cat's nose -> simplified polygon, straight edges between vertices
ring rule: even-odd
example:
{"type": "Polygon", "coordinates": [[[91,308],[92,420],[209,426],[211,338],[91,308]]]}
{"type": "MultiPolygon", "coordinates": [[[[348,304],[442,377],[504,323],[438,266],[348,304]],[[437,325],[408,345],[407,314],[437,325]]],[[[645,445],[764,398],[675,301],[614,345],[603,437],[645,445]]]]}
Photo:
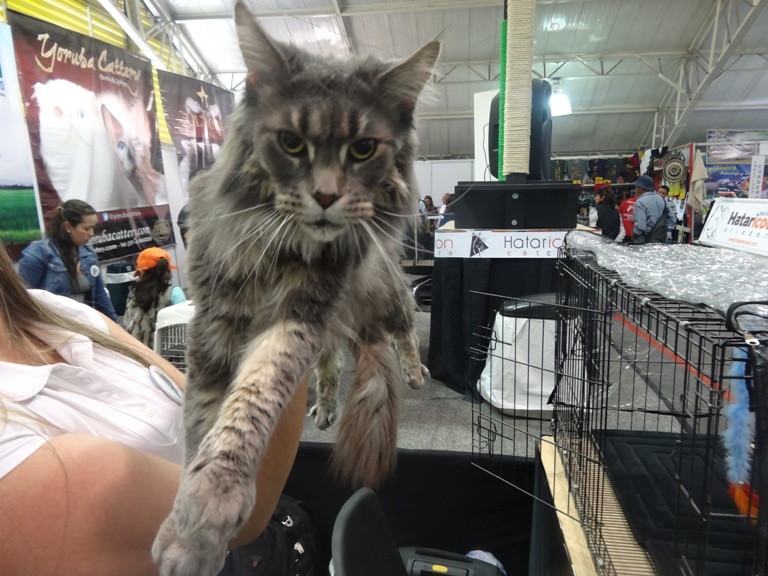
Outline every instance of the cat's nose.
{"type": "Polygon", "coordinates": [[[318,191],[313,194],[315,200],[320,206],[321,208],[326,209],[329,207],[341,197],[337,194],[329,194],[318,191]]]}

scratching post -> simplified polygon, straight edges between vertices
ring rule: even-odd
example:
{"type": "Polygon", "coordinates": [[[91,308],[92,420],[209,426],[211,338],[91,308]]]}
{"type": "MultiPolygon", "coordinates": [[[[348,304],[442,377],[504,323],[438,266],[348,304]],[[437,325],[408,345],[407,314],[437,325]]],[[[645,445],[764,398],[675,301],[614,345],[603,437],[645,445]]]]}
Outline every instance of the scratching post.
{"type": "Polygon", "coordinates": [[[506,41],[502,41],[505,73],[502,91],[504,96],[503,105],[503,142],[499,145],[503,150],[501,175],[518,175],[516,179],[523,180],[529,169],[531,125],[533,40],[535,0],[508,0],[507,8],[506,41]]]}

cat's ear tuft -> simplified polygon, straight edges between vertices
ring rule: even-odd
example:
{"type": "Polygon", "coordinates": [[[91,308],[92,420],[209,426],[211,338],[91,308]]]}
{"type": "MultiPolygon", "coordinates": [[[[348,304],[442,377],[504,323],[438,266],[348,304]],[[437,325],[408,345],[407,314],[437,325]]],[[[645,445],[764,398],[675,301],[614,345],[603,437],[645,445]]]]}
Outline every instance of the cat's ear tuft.
{"type": "Polygon", "coordinates": [[[272,83],[285,77],[289,70],[288,63],[274,43],[258,23],[242,1],[238,0],[235,6],[235,23],[241,51],[247,69],[246,88],[251,91],[256,92],[265,84],[272,83]]]}
{"type": "Polygon", "coordinates": [[[404,107],[413,110],[420,95],[433,73],[434,67],[440,52],[441,45],[437,40],[427,44],[410,56],[392,66],[379,77],[379,84],[391,95],[398,99],[404,107]]]}

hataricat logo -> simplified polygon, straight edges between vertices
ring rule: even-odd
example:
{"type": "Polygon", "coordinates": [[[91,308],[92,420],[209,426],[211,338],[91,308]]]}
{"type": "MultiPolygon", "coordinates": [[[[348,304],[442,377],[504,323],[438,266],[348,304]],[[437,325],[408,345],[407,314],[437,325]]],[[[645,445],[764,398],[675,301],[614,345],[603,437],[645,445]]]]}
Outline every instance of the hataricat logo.
{"type": "Polygon", "coordinates": [[[756,216],[751,216],[747,214],[734,211],[731,214],[726,225],[767,230],[768,230],[768,219],[765,212],[758,213],[756,216]]]}
{"type": "Polygon", "coordinates": [[[488,246],[480,235],[473,233],[472,236],[471,246],[470,253],[470,257],[479,255],[484,251],[488,249],[488,246]]]}

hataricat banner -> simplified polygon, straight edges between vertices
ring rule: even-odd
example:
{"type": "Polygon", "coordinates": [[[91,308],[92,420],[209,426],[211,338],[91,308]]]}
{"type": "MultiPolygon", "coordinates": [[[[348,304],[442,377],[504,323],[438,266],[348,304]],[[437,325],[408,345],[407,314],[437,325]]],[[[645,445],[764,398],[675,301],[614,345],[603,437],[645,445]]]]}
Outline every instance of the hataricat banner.
{"type": "Polygon", "coordinates": [[[151,62],[146,58],[86,36],[23,15],[8,12],[12,29],[22,99],[25,109],[42,210],[47,225],[54,209],[67,200],[80,199],[94,207],[99,219],[92,245],[102,261],[129,256],[151,246],[160,246],[174,243],[173,229],[169,220],[170,213],[157,133],[151,62]]]}
{"type": "Polygon", "coordinates": [[[189,200],[189,183],[197,174],[210,169],[217,157],[225,136],[224,122],[234,108],[234,97],[232,93],[214,85],[191,78],[163,71],[158,71],[158,79],[167,126],[177,152],[184,204],[189,200]]]}
{"type": "Polygon", "coordinates": [[[0,126],[2,126],[2,136],[0,140],[0,240],[8,250],[14,260],[19,258],[21,251],[29,242],[40,239],[41,229],[34,183],[34,168],[19,93],[19,87],[15,63],[11,30],[8,25],[0,24],[0,126]]]}

